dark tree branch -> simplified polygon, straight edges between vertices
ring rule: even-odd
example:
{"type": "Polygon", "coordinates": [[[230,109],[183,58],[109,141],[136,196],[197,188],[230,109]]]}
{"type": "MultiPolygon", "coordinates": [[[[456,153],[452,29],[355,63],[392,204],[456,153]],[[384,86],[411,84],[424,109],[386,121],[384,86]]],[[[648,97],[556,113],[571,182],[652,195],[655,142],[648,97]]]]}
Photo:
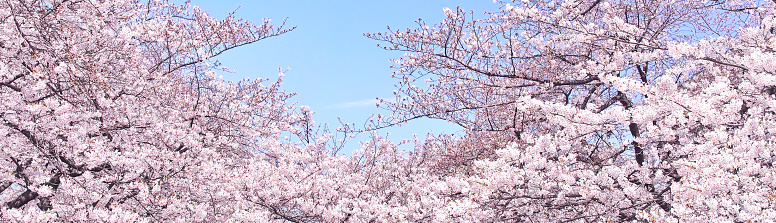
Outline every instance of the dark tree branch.
{"type": "Polygon", "coordinates": [[[32,191],[28,189],[18,197],[12,201],[7,203],[8,208],[12,209],[19,208],[25,205],[30,201],[38,197],[38,193],[32,191]]]}
{"type": "MultiPolygon", "coordinates": [[[[631,143],[634,147],[634,151],[636,160],[639,166],[642,166],[644,161],[644,155],[643,150],[638,143],[634,142],[631,143]]],[[[617,98],[626,110],[634,107],[632,103],[623,92],[618,92],[617,98]]],[[[634,139],[640,136],[640,131],[637,123],[631,122],[629,125],[629,129],[634,139]]]]}
{"type": "Polygon", "coordinates": [[[5,189],[9,188],[12,184],[11,182],[2,182],[4,183],[0,184],[0,194],[2,194],[5,190],[5,189]]]}
{"type": "Polygon", "coordinates": [[[582,13],[580,14],[583,16],[587,14],[589,12],[602,1],[600,0],[596,0],[589,8],[582,13]]]}
{"type": "Polygon", "coordinates": [[[640,76],[642,82],[646,84],[648,82],[647,75],[647,70],[648,68],[646,64],[643,68],[639,65],[636,65],[637,70],[640,76]]]}

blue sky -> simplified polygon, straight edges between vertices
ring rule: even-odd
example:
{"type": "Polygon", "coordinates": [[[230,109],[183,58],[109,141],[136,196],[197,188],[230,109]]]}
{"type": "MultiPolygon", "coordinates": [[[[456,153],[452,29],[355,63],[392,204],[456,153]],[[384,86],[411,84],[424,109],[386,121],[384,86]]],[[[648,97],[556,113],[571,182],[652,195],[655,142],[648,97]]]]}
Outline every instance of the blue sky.
{"type": "MultiPolygon", "coordinates": [[[[293,32],[268,39],[230,51],[216,58],[227,67],[237,72],[233,74],[227,73],[222,74],[226,80],[238,80],[244,78],[277,78],[278,68],[286,69],[283,89],[289,92],[298,92],[291,100],[310,107],[316,113],[313,117],[317,124],[329,123],[332,128],[338,127],[338,117],[344,122],[362,126],[372,114],[390,114],[390,112],[375,106],[376,98],[393,98],[395,80],[391,78],[390,59],[400,57],[402,53],[386,51],[376,46],[378,42],[362,36],[366,32],[383,32],[388,25],[393,29],[416,28],[416,19],[421,18],[429,24],[439,23],[444,17],[443,8],[460,6],[481,16],[484,11],[496,11],[498,5],[488,1],[395,0],[391,1],[266,1],[233,0],[214,1],[197,0],[190,2],[220,19],[236,9],[235,16],[259,23],[264,18],[271,18],[275,24],[280,24],[285,18],[287,27],[298,27],[293,32]]],[[[458,126],[439,120],[415,120],[405,125],[380,130],[380,134],[394,141],[411,138],[414,133],[424,137],[426,132],[443,133],[455,133],[461,131],[458,126]]],[[[366,135],[349,141],[343,152],[349,153],[359,147],[359,142],[366,140],[366,135]]],[[[411,146],[402,146],[405,150],[411,146]]]]}

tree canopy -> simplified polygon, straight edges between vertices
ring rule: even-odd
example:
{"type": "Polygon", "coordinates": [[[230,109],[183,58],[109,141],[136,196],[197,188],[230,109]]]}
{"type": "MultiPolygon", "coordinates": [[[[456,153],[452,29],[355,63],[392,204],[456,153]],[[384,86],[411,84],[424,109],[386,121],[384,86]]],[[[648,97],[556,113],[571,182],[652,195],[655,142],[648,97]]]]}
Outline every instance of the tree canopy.
{"type": "MultiPolygon", "coordinates": [[[[381,103],[394,114],[376,119],[366,130],[374,130],[424,117],[446,120],[464,127],[465,136],[437,135],[413,139],[415,150],[405,151],[376,134],[351,156],[337,155],[332,133],[312,131],[311,109],[288,102],[293,94],[280,90],[282,78],[228,82],[215,75],[222,67],[214,58],[228,50],[293,31],[283,23],[244,21],[231,16],[219,21],[195,6],[171,4],[165,1],[23,0],[0,2],[0,137],[0,218],[4,221],[31,222],[60,221],[161,222],[285,221],[296,222],[548,222],[633,221],[742,222],[776,220],[776,145],[776,6],[774,2],[693,0],[497,1],[503,7],[482,17],[460,8],[445,8],[446,19],[434,24],[418,19],[418,27],[367,34],[385,49],[407,53],[395,60],[396,100],[381,103]]],[[[341,130],[349,134],[359,130],[346,125],[341,130]]]]}

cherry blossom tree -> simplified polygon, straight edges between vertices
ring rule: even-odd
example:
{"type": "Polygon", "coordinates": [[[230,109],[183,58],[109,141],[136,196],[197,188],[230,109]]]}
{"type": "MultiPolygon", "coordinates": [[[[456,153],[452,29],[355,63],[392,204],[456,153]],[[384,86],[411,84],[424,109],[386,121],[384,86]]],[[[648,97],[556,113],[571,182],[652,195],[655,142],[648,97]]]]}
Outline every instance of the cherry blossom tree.
{"type": "Polygon", "coordinates": [[[274,220],[296,222],[324,222],[405,219],[428,219],[428,213],[409,208],[407,201],[428,194],[404,190],[404,184],[427,191],[422,184],[407,183],[424,177],[420,164],[396,149],[395,145],[379,137],[364,143],[364,149],[349,157],[336,155],[330,135],[313,132],[310,108],[285,104],[291,94],[278,90],[281,82],[264,79],[234,83],[221,80],[214,72],[222,68],[212,58],[230,49],[288,32],[292,29],[272,26],[268,20],[255,24],[230,17],[218,21],[194,6],[171,4],[163,1],[69,1],[22,0],[0,2],[0,39],[0,134],[5,139],[0,141],[0,215],[3,222],[89,221],[128,222],[211,222],[232,221],[265,222],[274,220]]]}
{"type": "Polygon", "coordinates": [[[776,220],[776,188],[774,140],[776,129],[776,30],[776,9],[771,1],[673,1],[629,0],[497,2],[504,7],[481,18],[461,9],[445,9],[446,19],[437,25],[418,21],[419,28],[368,34],[389,49],[407,53],[396,61],[397,100],[381,105],[395,112],[373,128],[399,124],[421,117],[439,118],[465,127],[465,136],[434,135],[414,140],[415,151],[400,151],[395,144],[376,134],[351,156],[337,155],[331,134],[315,131],[309,107],[286,103],[293,94],[279,90],[281,79],[245,80],[235,83],[222,80],[215,71],[222,69],[215,57],[231,49],[293,30],[266,20],[256,24],[231,17],[218,21],[195,6],[171,4],[165,1],[25,0],[0,2],[0,137],[0,218],[4,221],[31,222],[62,221],[159,222],[285,221],[292,222],[504,222],[631,221],[742,222],[776,220]]]}
{"type": "Polygon", "coordinates": [[[422,117],[441,119],[458,124],[466,130],[466,136],[456,139],[445,136],[419,144],[416,156],[426,157],[427,173],[438,177],[433,195],[446,201],[436,209],[438,220],[470,218],[486,221],[639,221],[740,222],[776,219],[774,168],[774,101],[776,85],[774,73],[774,1],[654,1],[648,0],[600,1],[524,1],[498,2],[503,5],[500,11],[485,14],[484,19],[462,9],[445,9],[446,19],[437,25],[418,20],[419,28],[366,34],[371,38],[381,41],[385,49],[407,53],[396,61],[397,96],[395,101],[381,104],[394,112],[375,128],[394,125],[422,117]]]}
{"type": "Polygon", "coordinates": [[[233,83],[225,82],[214,75],[219,63],[211,58],[233,48],[285,33],[292,29],[271,25],[269,19],[257,24],[229,17],[222,20],[214,19],[196,7],[169,4],[165,1],[69,1],[24,0],[0,2],[0,102],[0,149],[0,187],[3,221],[11,220],[36,222],[56,219],[64,221],[167,221],[171,220],[202,221],[223,220],[246,214],[252,208],[238,208],[246,202],[237,191],[243,184],[234,184],[252,163],[283,155],[285,146],[277,140],[281,133],[301,134],[297,126],[309,119],[284,102],[290,95],[279,90],[280,80],[273,82],[263,79],[233,83]],[[262,159],[250,160],[257,154],[265,154],[262,159]]]}

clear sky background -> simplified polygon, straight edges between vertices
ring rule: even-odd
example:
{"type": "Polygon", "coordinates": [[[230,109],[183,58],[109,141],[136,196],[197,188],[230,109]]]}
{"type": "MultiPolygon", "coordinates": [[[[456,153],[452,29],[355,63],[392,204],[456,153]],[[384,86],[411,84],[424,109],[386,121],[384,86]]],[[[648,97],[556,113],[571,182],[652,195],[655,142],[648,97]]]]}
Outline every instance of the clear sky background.
{"type": "MultiPolygon", "coordinates": [[[[282,90],[299,93],[291,100],[310,107],[316,113],[313,117],[317,124],[329,123],[331,129],[339,126],[338,118],[347,123],[355,123],[361,128],[372,114],[391,114],[386,110],[376,107],[376,98],[392,99],[396,81],[390,77],[392,72],[390,59],[400,57],[402,53],[383,50],[376,46],[378,42],[362,36],[367,32],[385,32],[389,26],[393,29],[416,28],[416,19],[421,18],[431,25],[441,22],[444,17],[443,8],[459,6],[466,10],[472,10],[482,18],[484,11],[497,11],[498,5],[486,0],[469,1],[415,0],[371,1],[366,0],[324,1],[277,0],[273,1],[227,0],[220,1],[206,0],[195,0],[190,4],[198,6],[216,18],[223,19],[231,12],[236,10],[236,17],[259,23],[264,18],[271,18],[274,24],[281,24],[284,18],[288,27],[298,27],[292,32],[232,50],[216,58],[226,66],[237,73],[221,73],[226,80],[237,80],[247,77],[277,79],[278,68],[289,69],[285,74],[282,90]]],[[[393,141],[412,138],[413,133],[424,139],[426,132],[443,133],[454,133],[462,131],[460,127],[440,120],[420,119],[401,126],[382,129],[379,133],[393,141]]],[[[350,153],[361,146],[359,142],[366,140],[366,136],[362,135],[348,142],[343,152],[350,153]]],[[[404,150],[412,146],[402,146],[404,150]]]]}

